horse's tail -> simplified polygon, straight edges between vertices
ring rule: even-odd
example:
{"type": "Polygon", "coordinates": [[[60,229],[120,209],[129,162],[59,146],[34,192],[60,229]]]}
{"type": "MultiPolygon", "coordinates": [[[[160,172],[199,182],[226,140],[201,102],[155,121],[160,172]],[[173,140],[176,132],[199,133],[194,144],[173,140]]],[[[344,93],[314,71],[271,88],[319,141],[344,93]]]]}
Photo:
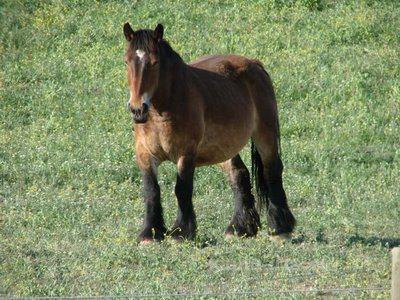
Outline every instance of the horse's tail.
{"type": "MultiPolygon", "coordinates": [[[[274,89],[272,85],[271,78],[267,71],[265,69],[261,61],[260,61],[256,59],[251,60],[255,63],[264,74],[268,80],[270,84],[271,88],[271,91],[275,102],[276,102],[274,89]]],[[[276,108],[277,117],[276,118],[276,131],[278,150],[278,154],[280,158],[281,155],[281,146],[280,131],[280,127],[278,115],[278,108],[276,108]]]]}
{"type": "Polygon", "coordinates": [[[260,211],[268,207],[268,188],[266,182],[264,178],[264,168],[261,157],[252,139],[251,141],[251,150],[252,170],[251,168],[253,181],[255,184],[255,189],[258,200],[257,203],[257,209],[260,211]]]}

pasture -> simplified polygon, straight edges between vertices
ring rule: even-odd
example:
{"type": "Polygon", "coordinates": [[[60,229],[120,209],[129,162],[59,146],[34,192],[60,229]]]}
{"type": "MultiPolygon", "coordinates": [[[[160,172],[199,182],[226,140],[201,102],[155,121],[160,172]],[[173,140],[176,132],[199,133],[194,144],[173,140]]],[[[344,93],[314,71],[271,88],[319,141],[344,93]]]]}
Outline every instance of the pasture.
{"type": "MultiPolygon", "coordinates": [[[[0,295],[28,296],[164,294],[167,299],[171,293],[217,296],[223,294],[305,297],[323,296],[388,298],[390,287],[390,248],[400,245],[400,3],[396,1],[329,1],[317,0],[221,1],[24,1],[2,0],[0,7],[0,295]],[[215,166],[196,169],[193,199],[198,221],[198,236],[194,242],[175,243],[170,240],[140,247],[136,239],[141,227],[144,208],[141,198],[141,184],[133,148],[131,117],[126,110],[128,91],[123,57],[125,45],[122,27],[127,20],[135,28],[154,28],[159,21],[165,28],[164,37],[186,62],[203,55],[234,53],[261,59],[275,84],[280,115],[284,183],[289,203],[298,223],[292,243],[282,245],[271,243],[266,234],[266,215],[262,214],[263,227],[257,238],[225,240],[223,233],[233,213],[233,196],[222,172],[215,166]]],[[[159,181],[167,226],[171,226],[177,209],[174,193],[175,165],[167,163],[160,167],[159,181]]],[[[250,167],[250,150],[248,146],[241,152],[246,164],[250,167]]]]}

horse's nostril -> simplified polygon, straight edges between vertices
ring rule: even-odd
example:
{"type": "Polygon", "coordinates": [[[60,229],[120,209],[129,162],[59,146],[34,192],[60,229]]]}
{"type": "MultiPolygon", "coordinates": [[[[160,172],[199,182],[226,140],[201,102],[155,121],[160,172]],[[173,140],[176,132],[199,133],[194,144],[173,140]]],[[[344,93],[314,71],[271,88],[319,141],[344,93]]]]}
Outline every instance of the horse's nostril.
{"type": "Polygon", "coordinates": [[[146,114],[148,112],[149,108],[147,104],[145,103],[142,104],[141,113],[146,114]]]}
{"type": "Polygon", "coordinates": [[[141,110],[139,109],[133,109],[132,111],[135,117],[140,117],[141,115],[141,110]]]}

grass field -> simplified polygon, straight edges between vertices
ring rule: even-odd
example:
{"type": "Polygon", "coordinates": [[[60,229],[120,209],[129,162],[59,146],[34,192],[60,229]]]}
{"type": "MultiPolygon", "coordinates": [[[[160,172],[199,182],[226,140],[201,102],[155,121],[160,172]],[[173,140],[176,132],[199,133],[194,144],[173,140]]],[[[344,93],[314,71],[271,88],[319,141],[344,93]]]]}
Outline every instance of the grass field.
{"type": "MultiPolygon", "coordinates": [[[[320,296],[389,298],[390,291],[390,249],[400,244],[400,3],[396,1],[238,1],[62,1],[3,1],[0,7],[0,294],[19,296],[102,295],[121,295],[173,293],[263,293],[270,296],[313,297],[320,296]],[[123,57],[125,44],[122,26],[127,20],[136,28],[154,28],[158,21],[165,25],[165,37],[187,62],[205,54],[235,53],[261,59],[274,80],[280,111],[285,185],[291,207],[299,223],[292,244],[276,245],[267,239],[264,215],[264,229],[257,238],[225,240],[223,233],[233,213],[233,198],[222,173],[216,166],[196,170],[194,203],[198,218],[198,236],[196,241],[177,244],[169,241],[144,247],[136,244],[144,210],[141,198],[140,180],[133,147],[130,116],[125,109],[128,93],[123,57]],[[316,290],[332,289],[318,292],[274,294],[270,291],[316,290]],[[358,288],[352,294],[334,288],[358,288]]],[[[177,208],[174,195],[175,165],[168,163],[161,166],[159,179],[167,224],[171,227],[177,208]]],[[[247,148],[241,151],[248,166],[251,152],[247,148]]]]}

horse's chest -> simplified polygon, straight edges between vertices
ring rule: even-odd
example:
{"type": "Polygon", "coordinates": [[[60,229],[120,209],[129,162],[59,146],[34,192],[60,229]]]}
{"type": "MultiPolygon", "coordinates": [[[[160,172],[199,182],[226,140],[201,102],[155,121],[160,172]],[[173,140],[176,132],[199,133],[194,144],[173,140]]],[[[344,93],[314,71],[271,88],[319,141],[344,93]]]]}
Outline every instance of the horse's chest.
{"type": "Polygon", "coordinates": [[[151,130],[147,130],[140,135],[141,141],[143,145],[150,154],[155,157],[160,161],[171,160],[169,161],[176,162],[180,151],[180,142],[181,138],[179,134],[176,133],[172,127],[167,124],[164,124],[159,126],[151,128],[151,130]]]}
{"type": "Polygon", "coordinates": [[[159,143],[160,147],[161,148],[166,160],[169,160],[173,162],[177,162],[179,150],[179,145],[176,141],[180,138],[172,132],[174,131],[164,131],[159,133],[158,138],[159,143]]]}

